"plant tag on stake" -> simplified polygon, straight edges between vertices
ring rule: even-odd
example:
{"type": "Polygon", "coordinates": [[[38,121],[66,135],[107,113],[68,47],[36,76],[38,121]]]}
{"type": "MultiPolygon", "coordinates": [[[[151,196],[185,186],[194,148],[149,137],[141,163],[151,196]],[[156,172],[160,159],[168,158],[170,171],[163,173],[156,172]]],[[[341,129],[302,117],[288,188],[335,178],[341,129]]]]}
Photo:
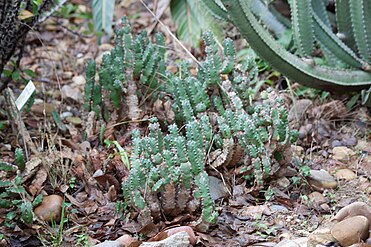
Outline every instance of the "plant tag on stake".
{"type": "Polygon", "coordinates": [[[18,111],[22,111],[21,110],[36,89],[34,84],[33,84],[32,80],[30,80],[22,92],[16,100],[15,103],[18,110],[18,111]]]}

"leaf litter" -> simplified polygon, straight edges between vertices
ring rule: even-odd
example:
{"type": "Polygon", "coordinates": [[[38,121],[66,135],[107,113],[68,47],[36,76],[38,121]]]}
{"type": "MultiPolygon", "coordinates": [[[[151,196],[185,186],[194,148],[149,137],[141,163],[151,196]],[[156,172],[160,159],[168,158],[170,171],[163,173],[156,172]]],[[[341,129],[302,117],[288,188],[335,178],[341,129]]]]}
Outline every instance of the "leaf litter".
{"type": "MultiPolygon", "coordinates": [[[[65,210],[68,220],[63,231],[71,233],[64,238],[70,245],[76,243],[79,234],[88,234],[91,243],[113,240],[128,234],[138,241],[131,246],[138,246],[143,241],[159,241],[171,236],[169,227],[187,224],[194,215],[179,215],[178,211],[171,212],[175,217],[169,221],[162,221],[142,227],[134,219],[135,213],[122,214],[125,205],[117,203],[122,196],[120,181],[129,174],[117,148],[102,149],[99,145],[101,141],[107,139],[116,140],[130,155],[129,136],[130,130],[137,127],[146,130],[145,124],[137,121],[149,119],[152,113],[162,120],[174,121],[174,115],[169,98],[158,100],[148,107],[148,112],[140,112],[138,99],[130,98],[128,116],[114,116],[101,134],[102,123],[91,113],[81,113],[82,105],[83,76],[86,61],[92,58],[99,59],[104,52],[111,49],[112,45],[96,45],[95,38],[79,36],[58,25],[58,18],[51,18],[36,31],[31,33],[28,38],[25,56],[21,63],[22,68],[30,68],[36,73],[35,84],[40,90],[37,95],[38,104],[33,105],[30,112],[25,113],[23,136],[29,134],[28,143],[34,147],[24,170],[22,182],[32,197],[42,194],[47,195],[61,195],[67,203],[65,210]],[[57,129],[51,116],[53,112],[70,116],[60,120],[66,127],[65,133],[57,129]],[[82,141],[82,132],[87,136],[88,143],[82,141]],[[93,175],[97,170],[101,170],[101,174],[93,175]],[[81,120],[81,125],[76,123],[77,119],[81,120]]],[[[222,174],[225,180],[216,182],[216,205],[220,215],[218,224],[207,233],[198,232],[188,226],[186,230],[198,246],[272,246],[280,240],[280,236],[293,237],[305,237],[341,208],[356,200],[370,204],[371,194],[370,176],[371,172],[370,146],[371,138],[370,128],[371,120],[369,109],[359,106],[350,110],[346,108],[345,101],[328,98],[324,103],[314,99],[303,99],[293,102],[289,94],[284,97],[292,115],[291,127],[299,129],[300,137],[296,145],[303,149],[303,153],[297,153],[294,158],[298,163],[287,170],[289,180],[288,187],[283,187],[273,181],[267,191],[259,193],[249,193],[244,183],[237,183],[233,176],[239,171],[232,166],[222,174]],[[311,194],[313,189],[303,180],[301,169],[303,165],[313,169],[325,169],[333,174],[341,168],[348,168],[358,176],[350,181],[340,179],[338,189],[319,191],[326,201],[318,201],[329,206],[325,212],[311,194]],[[335,146],[346,146],[354,153],[346,161],[333,158],[335,146]]],[[[28,226],[19,223],[12,231],[1,225],[0,231],[12,240],[15,246],[39,244],[37,235],[46,237],[41,225],[28,226]],[[20,236],[23,240],[17,242],[20,236]]],[[[18,127],[16,117],[0,135],[0,153],[2,161],[14,163],[13,149],[23,145],[16,131],[18,127]]],[[[162,203],[163,210],[173,210],[175,204],[182,204],[174,194],[174,188],[169,184],[163,194],[165,199],[162,203]]],[[[153,17],[144,11],[140,19],[133,27],[138,30],[144,27],[152,27],[153,17]]],[[[141,4],[133,3],[116,11],[116,15],[126,15],[142,9],[141,4]]],[[[215,166],[233,158],[228,157],[232,152],[209,154],[215,166]]],[[[176,30],[165,11],[161,16],[170,29],[176,30]]],[[[168,57],[179,57],[175,49],[168,57]]],[[[157,25],[157,30],[164,31],[162,25],[157,25]]],[[[136,88],[130,88],[133,97],[136,88]]],[[[159,220],[162,211],[157,208],[159,220]]],[[[1,215],[0,222],[5,221],[1,215]]]]}

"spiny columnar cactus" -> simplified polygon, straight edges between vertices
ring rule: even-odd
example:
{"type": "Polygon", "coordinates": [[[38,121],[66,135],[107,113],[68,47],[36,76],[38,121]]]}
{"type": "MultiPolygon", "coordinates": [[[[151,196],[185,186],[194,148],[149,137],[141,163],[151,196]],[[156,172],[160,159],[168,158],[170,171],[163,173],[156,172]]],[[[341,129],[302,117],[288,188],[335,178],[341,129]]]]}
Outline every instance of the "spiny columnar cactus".
{"type": "Polygon", "coordinates": [[[206,115],[203,115],[200,120],[194,120],[187,123],[185,136],[179,134],[179,130],[176,125],[169,125],[169,133],[165,136],[161,133],[157,119],[153,119],[149,126],[150,134],[142,138],[138,130],[133,130],[133,153],[131,159],[132,166],[129,177],[122,183],[125,199],[140,211],[139,220],[142,225],[146,225],[152,221],[160,219],[161,215],[160,205],[164,214],[168,216],[175,216],[185,211],[193,214],[200,206],[202,210],[202,215],[199,223],[204,223],[206,227],[209,223],[215,223],[217,215],[214,211],[214,204],[209,193],[208,182],[208,176],[205,171],[206,155],[205,151],[209,147],[212,135],[211,126],[206,115]]]}
{"type": "Polygon", "coordinates": [[[288,128],[287,112],[283,106],[282,101],[273,91],[269,90],[262,95],[263,101],[258,105],[254,107],[248,107],[246,112],[242,107],[242,102],[234,92],[228,93],[232,101],[232,109],[227,109],[222,112],[218,118],[218,123],[222,137],[225,141],[233,138],[237,139],[238,145],[244,148],[244,152],[250,160],[243,169],[245,173],[245,178],[251,180],[254,178],[256,188],[263,188],[265,179],[273,175],[279,170],[286,167],[290,161],[290,152],[289,147],[290,141],[294,141],[295,137],[295,132],[290,132],[288,128]]]}
{"type": "MultiPolygon", "coordinates": [[[[116,30],[116,36],[115,45],[109,54],[103,55],[102,62],[102,66],[98,70],[99,80],[95,82],[96,67],[94,61],[89,61],[86,71],[85,100],[84,108],[88,111],[94,110],[99,115],[106,113],[109,107],[102,99],[108,97],[114,108],[122,115],[125,109],[129,108],[132,103],[128,97],[134,95],[138,92],[141,94],[146,94],[161,87],[160,79],[165,76],[165,71],[166,67],[164,61],[165,47],[163,34],[156,34],[156,43],[151,43],[145,31],[135,36],[131,35],[131,29],[126,18],[122,18],[122,27],[116,30]]],[[[108,120],[106,116],[104,120],[108,120]]]]}
{"type": "Polygon", "coordinates": [[[256,80],[257,73],[256,66],[249,60],[244,61],[240,64],[234,65],[234,49],[229,39],[224,42],[224,59],[223,64],[217,51],[215,42],[211,33],[204,33],[207,57],[201,64],[200,72],[196,78],[189,76],[183,79],[178,77],[173,78],[174,112],[188,122],[198,118],[198,114],[217,110],[217,127],[219,131],[213,133],[217,138],[221,146],[213,145],[210,150],[213,158],[220,153],[218,149],[229,146],[226,154],[211,166],[227,165],[232,159],[236,159],[233,149],[237,146],[243,147],[244,153],[239,159],[248,156],[250,160],[244,168],[246,178],[254,182],[256,189],[262,188],[266,178],[273,175],[280,169],[288,164],[290,157],[289,144],[293,134],[288,129],[287,113],[283,105],[282,99],[270,90],[261,94],[263,102],[255,106],[251,105],[251,92],[248,84],[256,80]],[[210,97],[207,92],[214,89],[210,97]],[[231,67],[233,63],[233,69],[224,69],[227,67],[231,67]],[[213,101],[213,108],[209,102],[213,101]]]}

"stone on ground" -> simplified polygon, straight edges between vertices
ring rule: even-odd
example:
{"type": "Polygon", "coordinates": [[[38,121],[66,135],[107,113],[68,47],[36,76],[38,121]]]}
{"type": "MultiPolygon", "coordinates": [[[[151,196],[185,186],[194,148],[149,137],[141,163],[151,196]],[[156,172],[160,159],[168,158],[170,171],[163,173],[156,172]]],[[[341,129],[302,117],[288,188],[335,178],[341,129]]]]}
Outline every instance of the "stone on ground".
{"type": "Polygon", "coordinates": [[[188,232],[182,231],[172,235],[165,239],[160,241],[152,242],[144,242],[139,246],[142,247],[182,247],[187,246],[190,244],[188,232]]]}
{"type": "Polygon", "coordinates": [[[366,217],[362,216],[355,216],[346,219],[334,225],[331,231],[332,236],[334,237],[341,246],[349,246],[360,242],[367,239],[369,235],[369,226],[370,222],[366,217]]]}
{"type": "Polygon", "coordinates": [[[63,199],[61,196],[57,195],[50,195],[48,196],[44,196],[41,205],[38,206],[34,211],[35,214],[38,218],[47,222],[59,222],[61,217],[61,213],[62,209],[63,199]]]}
{"type": "Polygon", "coordinates": [[[347,147],[343,146],[337,146],[339,147],[334,147],[332,151],[333,151],[332,158],[333,159],[346,162],[347,160],[348,162],[351,158],[351,157],[355,155],[355,152],[351,149],[347,147]]]}
{"type": "Polygon", "coordinates": [[[337,187],[337,182],[327,171],[323,170],[311,170],[308,179],[309,184],[316,188],[321,189],[332,189],[337,187]]]}
{"type": "Polygon", "coordinates": [[[337,179],[341,179],[349,181],[352,180],[353,180],[358,176],[351,170],[346,168],[344,169],[340,169],[336,171],[335,176],[337,179]]]}

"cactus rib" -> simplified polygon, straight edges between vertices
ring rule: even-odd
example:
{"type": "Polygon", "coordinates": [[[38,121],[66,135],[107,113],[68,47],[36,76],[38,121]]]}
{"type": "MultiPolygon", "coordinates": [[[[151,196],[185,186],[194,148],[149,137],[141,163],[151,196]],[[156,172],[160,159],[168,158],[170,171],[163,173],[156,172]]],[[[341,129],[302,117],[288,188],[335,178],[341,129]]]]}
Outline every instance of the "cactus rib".
{"type": "Polygon", "coordinates": [[[298,50],[299,54],[302,56],[310,56],[314,49],[314,31],[312,15],[313,11],[312,8],[311,1],[291,0],[289,2],[291,11],[291,15],[294,41],[298,50]]]}
{"type": "Polygon", "coordinates": [[[330,28],[331,28],[331,24],[329,18],[329,17],[326,11],[326,7],[325,2],[327,0],[312,0],[312,4],[313,12],[317,14],[325,25],[330,28]]]}
{"type": "Polygon", "coordinates": [[[313,13],[315,35],[321,44],[323,45],[334,55],[341,61],[353,67],[361,69],[365,62],[358,58],[354,52],[348,47],[333,33],[331,29],[327,27],[316,13],[313,13]]]}
{"type": "Polygon", "coordinates": [[[278,37],[276,38],[281,38],[287,29],[285,25],[280,22],[276,17],[276,16],[272,14],[266,5],[259,0],[252,0],[251,2],[252,6],[251,9],[255,15],[261,19],[262,21],[268,28],[270,30],[278,37]]]}
{"type": "Polygon", "coordinates": [[[369,63],[371,62],[371,36],[370,38],[371,32],[370,23],[367,24],[367,17],[369,21],[371,13],[370,7],[371,5],[369,0],[361,0],[353,1],[349,1],[349,6],[352,26],[355,39],[359,54],[364,59],[369,63]]]}
{"type": "Polygon", "coordinates": [[[210,12],[215,18],[220,19],[226,21],[228,20],[228,18],[226,10],[222,4],[216,0],[208,0],[204,1],[200,1],[210,10],[210,12]]]}
{"type": "Polygon", "coordinates": [[[337,24],[338,34],[339,38],[353,50],[354,50],[355,46],[355,42],[352,25],[351,20],[350,21],[351,17],[349,6],[349,1],[351,0],[336,0],[335,3],[336,20],[337,24]]]}

